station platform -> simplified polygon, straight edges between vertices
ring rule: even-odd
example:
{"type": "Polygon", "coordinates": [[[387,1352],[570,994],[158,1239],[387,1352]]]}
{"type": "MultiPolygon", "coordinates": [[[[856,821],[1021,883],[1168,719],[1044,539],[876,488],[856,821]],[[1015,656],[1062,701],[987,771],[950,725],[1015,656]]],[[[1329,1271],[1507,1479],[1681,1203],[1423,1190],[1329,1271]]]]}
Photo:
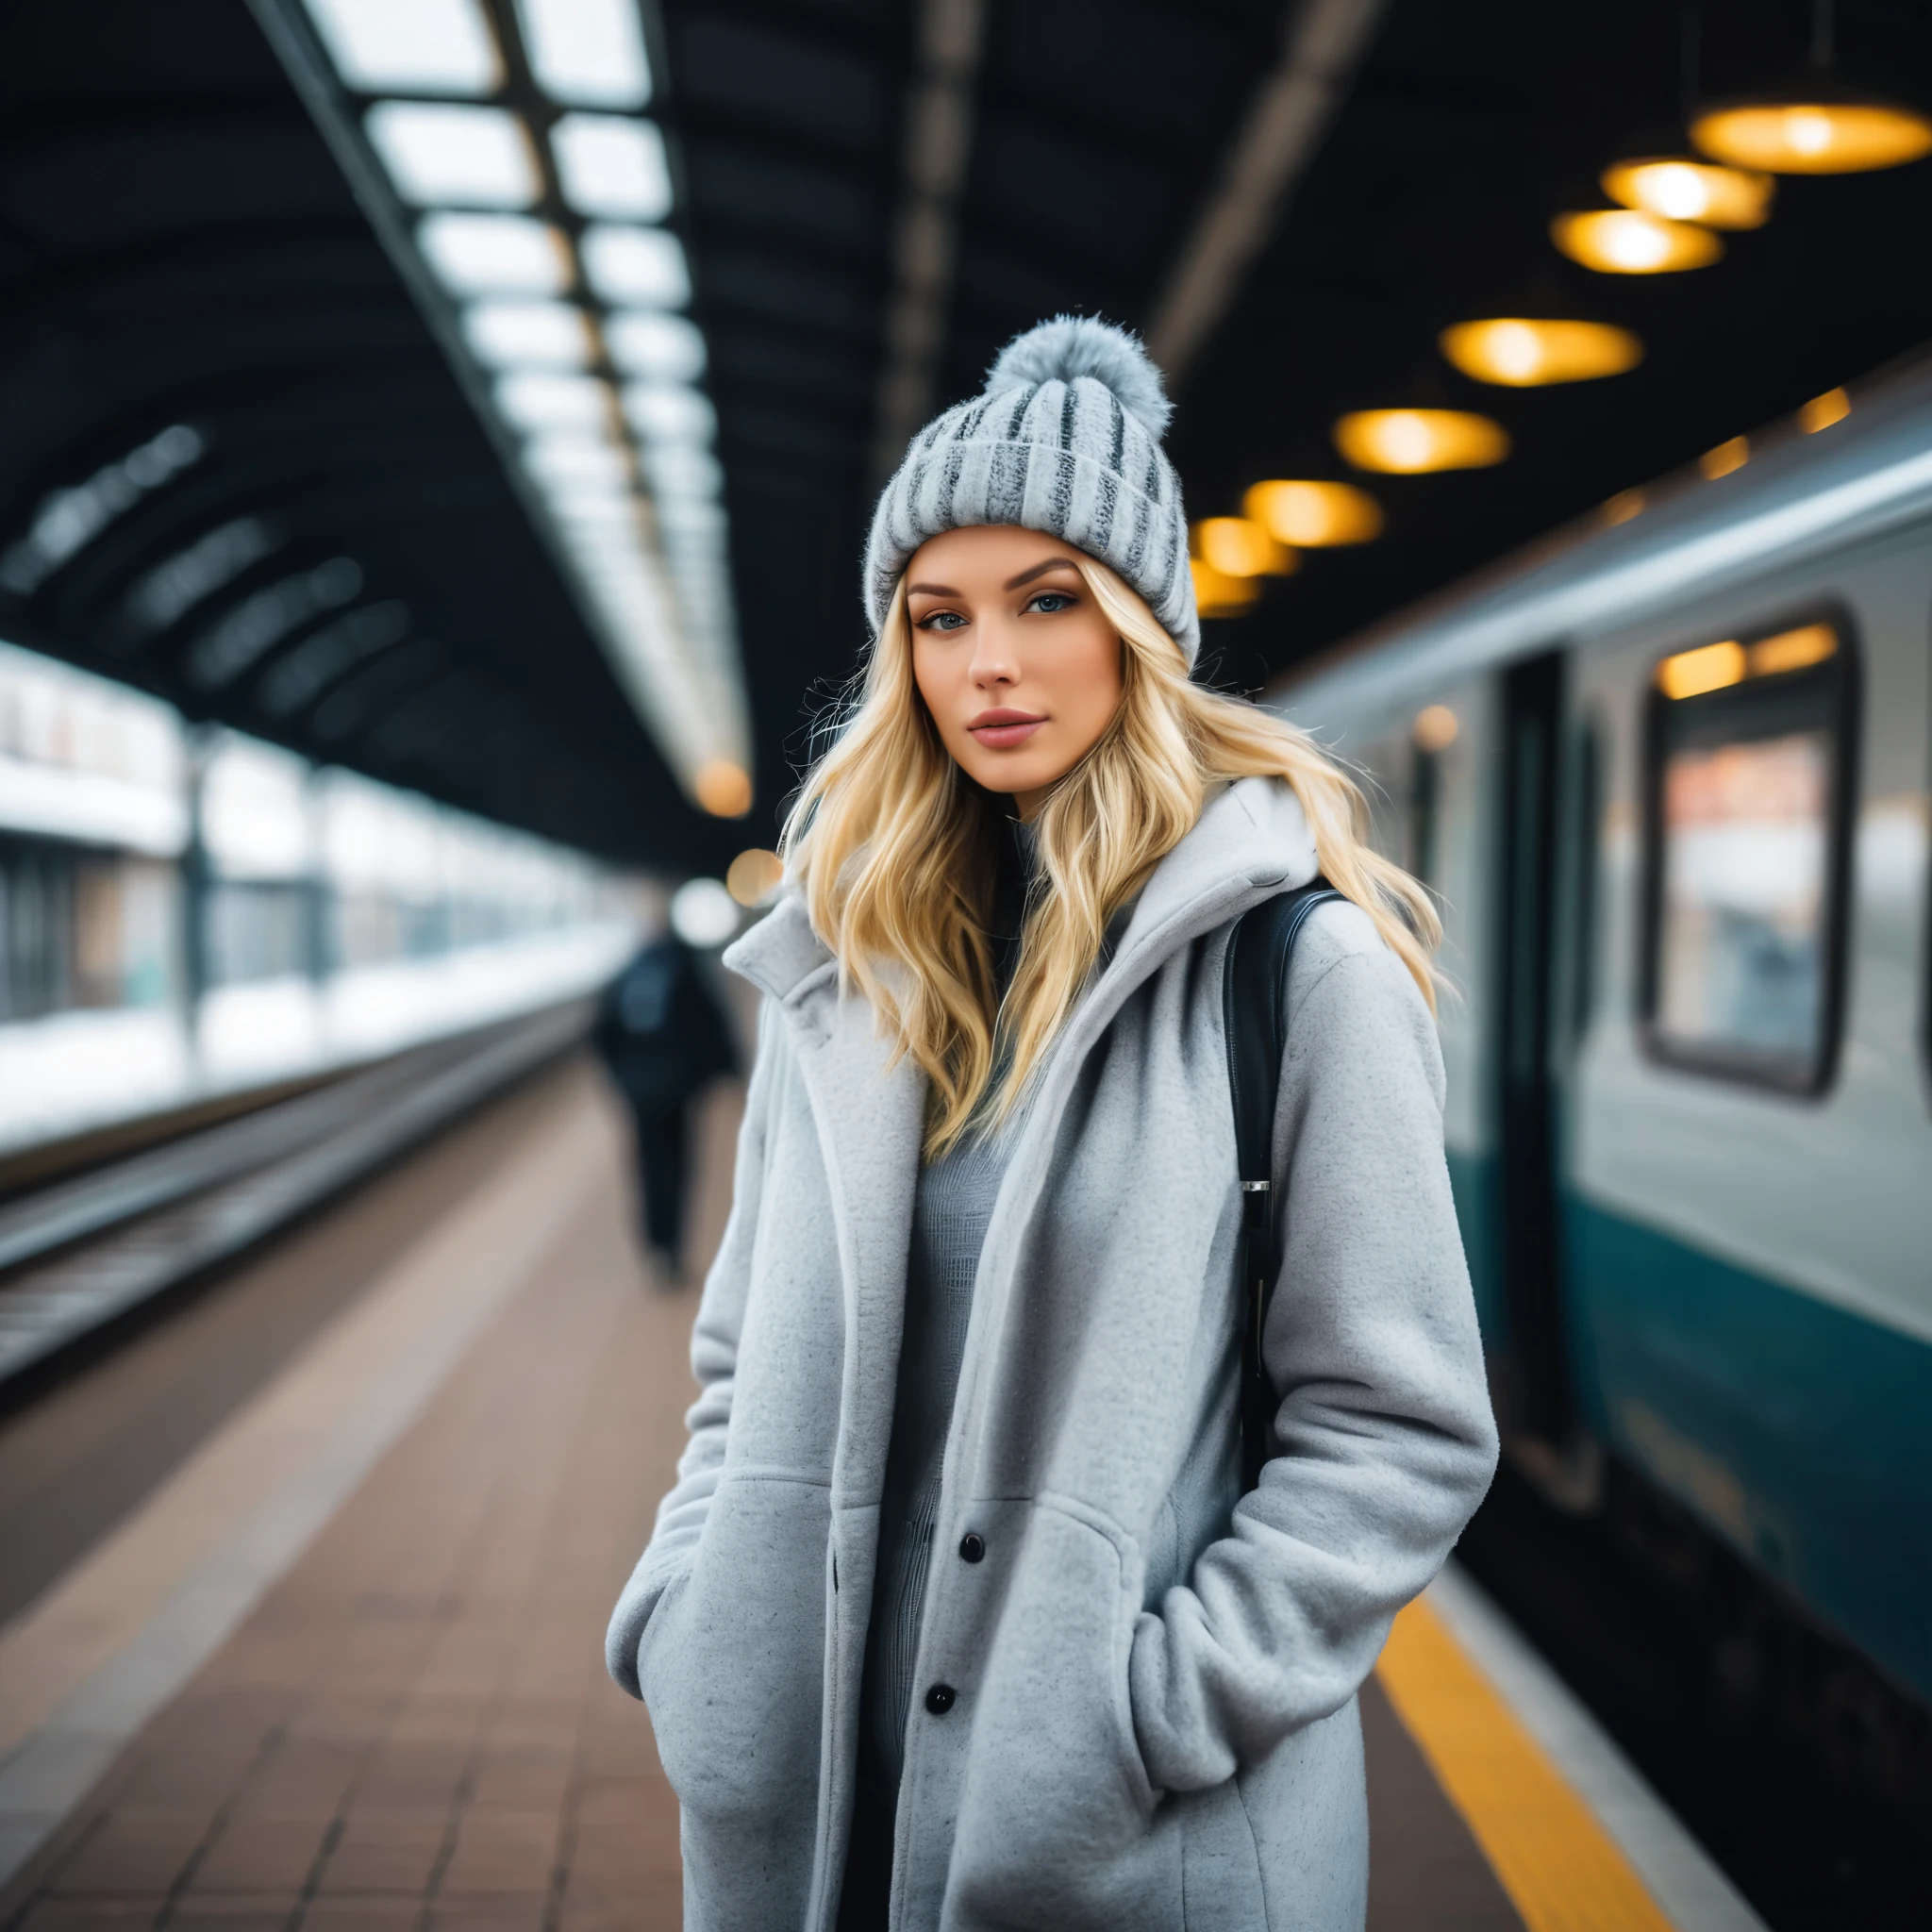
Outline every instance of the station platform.
{"type": "MultiPolygon", "coordinates": [[[[578,1056],[516,1090],[217,1282],[196,1300],[0,1424],[0,1927],[9,1932],[491,1928],[489,1932],[657,1932],[681,1922],[676,1812],[641,1711],[605,1677],[601,1632],[680,1450],[695,1288],[655,1278],[634,1243],[626,1130],[593,1065],[578,1056]]],[[[1369,1924],[1378,1932],[1749,1932],[1758,1920],[1474,1586],[1454,1572],[1402,1617],[1364,1697],[1374,1843],[1369,1924]]],[[[701,1113],[694,1275],[722,1231],[738,1095],[716,1089],[701,1113]]]]}

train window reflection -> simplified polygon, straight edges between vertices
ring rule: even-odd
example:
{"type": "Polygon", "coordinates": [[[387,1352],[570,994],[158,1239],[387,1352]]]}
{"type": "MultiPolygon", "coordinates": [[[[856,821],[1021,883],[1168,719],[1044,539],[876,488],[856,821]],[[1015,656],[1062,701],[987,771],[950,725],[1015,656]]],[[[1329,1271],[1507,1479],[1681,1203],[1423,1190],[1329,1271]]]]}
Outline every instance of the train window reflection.
{"type": "Polygon", "coordinates": [[[1842,756],[1842,667],[1835,630],[1822,624],[1747,645],[1708,646],[1735,654],[1738,674],[1716,685],[1680,674],[1689,652],[1659,667],[1653,799],[1652,934],[1646,988],[1650,1041],[1662,1058],[1806,1091],[1822,1083],[1830,1051],[1840,779],[1842,756]],[[1805,639],[1808,649],[1779,648],[1790,637],[1805,639]]]}

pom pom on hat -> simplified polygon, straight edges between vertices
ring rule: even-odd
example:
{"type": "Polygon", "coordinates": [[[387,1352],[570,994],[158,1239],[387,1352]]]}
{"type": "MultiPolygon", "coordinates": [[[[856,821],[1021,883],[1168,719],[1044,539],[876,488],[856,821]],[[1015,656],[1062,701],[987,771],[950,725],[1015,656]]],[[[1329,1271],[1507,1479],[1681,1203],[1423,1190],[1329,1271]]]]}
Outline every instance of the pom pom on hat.
{"type": "Polygon", "coordinates": [[[1061,314],[1021,334],[1004,348],[989,371],[985,393],[1091,376],[1108,388],[1122,405],[1158,441],[1163,438],[1174,408],[1163,391],[1161,376],[1139,340],[1127,330],[1094,318],[1061,314]]]}

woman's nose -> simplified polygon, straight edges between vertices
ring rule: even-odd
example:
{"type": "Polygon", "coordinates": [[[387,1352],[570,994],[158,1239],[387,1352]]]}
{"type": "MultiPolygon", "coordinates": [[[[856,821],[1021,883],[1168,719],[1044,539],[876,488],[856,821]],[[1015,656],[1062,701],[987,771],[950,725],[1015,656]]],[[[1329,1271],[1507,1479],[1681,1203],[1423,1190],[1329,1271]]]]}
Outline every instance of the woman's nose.
{"type": "Polygon", "coordinates": [[[982,688],[1010,684],[1018,679],[1017,655],[1009,648],[1009,641],[998,625],[982,625],[976,640],[970,674],[975,685],[982,688]]]}

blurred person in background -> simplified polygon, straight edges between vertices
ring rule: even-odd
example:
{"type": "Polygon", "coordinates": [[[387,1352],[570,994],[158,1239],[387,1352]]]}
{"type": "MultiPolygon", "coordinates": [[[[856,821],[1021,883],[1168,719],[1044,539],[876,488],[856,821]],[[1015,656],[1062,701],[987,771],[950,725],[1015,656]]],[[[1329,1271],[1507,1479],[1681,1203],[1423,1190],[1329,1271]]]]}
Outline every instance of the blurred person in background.
{"type": "Polygon", "coordinates": [[[728,1020],[704,979],[693,951],[668,927],[641,947],[607,991],[596,1033],[600,1053],[632,1113],[638,1167],[641,1233],[669,1286],[681,1280],[691,1105],[704,1086],[736,1068],[728,1020]]]}
{"type": "Polygon", "coordinates": [[[612,1674],[647,1704],[664,1771],[680,1798],[687,1924],[766,1932],[811,1926],[1357,1932],[1366,1913],[1367,1811],[1357,1693],[1398,1609],[1431,1580],[1490,1482],[1497,1443],[1442,1148],[1443,1070],[1433,1024],[1435,914],[1420,886],[1371,849],[1360,791],[1300,730],[1191,679],[1199,640],[1179,484],[1160,447],[1169,410],[1158,375],[1130,336],[1065,317],[1011,343],[979,396],[922,430],[879,503],[866,565],[874,641],[859,703],[801,791],[785,833],[788,893],[725,960],[766,993],[729,1224],[695,1324],[691,1442],[608,1635],[612,1674]],[[1340,895],[1311,911],[1291,960],[1273,1164],[1282,1269],[1265,1329],[1257,1482],[1243,1470],[1241,1204],[1222,972],[1234,925],[1251,908],[1324,876],[1340,895]]]}

